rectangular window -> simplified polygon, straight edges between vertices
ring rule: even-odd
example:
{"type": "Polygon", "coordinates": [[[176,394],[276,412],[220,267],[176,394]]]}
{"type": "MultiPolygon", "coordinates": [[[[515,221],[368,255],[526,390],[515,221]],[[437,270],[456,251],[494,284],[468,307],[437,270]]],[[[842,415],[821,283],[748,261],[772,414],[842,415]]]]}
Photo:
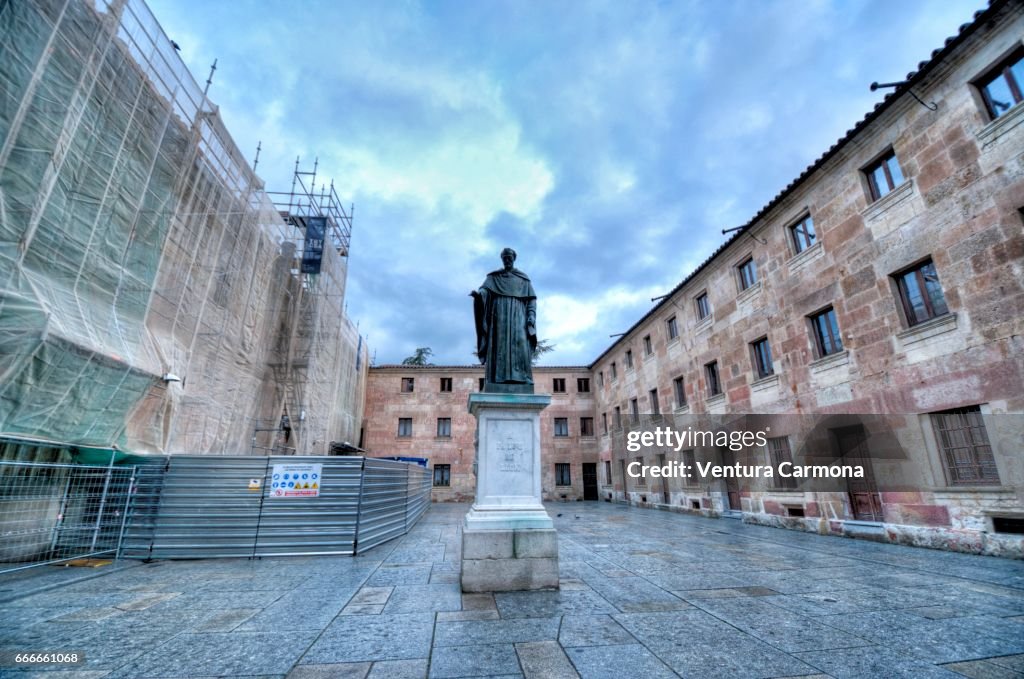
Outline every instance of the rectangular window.
{"type": "Polygon", "coordinates": [[[675,316],[673,316],[666,321],[669,342],[675,339],[678,337],[678,327],[677,320],[675,316]]]}
{"type": "Polygon", "coordinates": [[[680,408],[686,405],[685,388],[684,379],[681,375],[673,380],[673,386],[676,405],[676,408],[680,408]]]}
{"type": "Polygon", "coordinates": [[[697,486],[699,478],[699,471],[696,464],[694,450],[686,450],[682,452],[682,462],[686,475],[683,479],[685,486],[697,486]]]}
{"type": "Polygon", "coordinates": [[[437,437],[442,438],[451,438],[451,417],[446,417],[444,418],[437,418],[437,437]]]}
{"type": "Polygon", "coordinates": [[[613,485],[611,466],[611,462],[607,460],[604,461],[604,465],[606,481],[606,485],[613,485]]]}
{"type": "Polygon", "coordinates": [[[721,393],[721,389],[718,363],[715,361],[705,365],[705,370],[707,381],[708,396],[715,396],[721,393]]]}
{"type": "Polygon", "coordinates": [[[758,378],[764,378],[774,374],[774,371],[770,347],[767,338],[765,337],[752,343],[751,346],[753,355],[755,372],[758,378]]]}
{"type": "Polygon", "coordinates": [[[412,418],[399,418],[398,423],[398,428],[397,437],[412,437],[412,418]]]}
{"type": "Polygon", "coordinates": [[[630,400],[630,405],[631,421],[634,425],[639,423],[639,414],[638,399],[634,398],[630,400]]]}
{"type": "Polygon", "coordinates": [[[895,276],[901,300],[908,324],[912,326],[928,320],[948,313],[948,308],[945,301],[943,292],[932,260],[927,261],[895,276]]]}
{"type": "Polygon", "coordinates": [[[812,217],[808,216],[790,227],[790,234],[797,254],[809,248],[816,242],[816,233],[814,229],[812,217]]]}
{"type": "Polygon", "coordinates": [[[627,370],[633,369],[634,366],[633,361],[633,355],[632,350],[627,350],[625,353],[625,365],[627,370]]]}
{"type": "Polygon", "coordinates": [[[554,436],[559,437],[565,437],[569,436],[568,418],[554,418],[554,436]]]}
{"type": "Polygon", "coordinates": [[[894,152],[891,148],[886,154],[873,164],[867,167],[864,172],[867,177],[872,199],[877,200],[885,196],[898,186],[903,183],[904,179],[894,152]]]}
{"type": "Polygon", "coordinates": [[[945,411],[931,414],[948,481],[951,486],[1000,484],[999,476],[979,405],[945,411]]]}
{"type": "Polygon", "coordinates": [[[653,352],[653,347],[650,335],[646,335],[643,339],[643,343],[645,355],[650,356],[653,352]]]}
{"type": "Polygon", "coordinates": [[[830,307],[810,317],[819,358],[837,353],[843,350],[842,340],[839,331],[835,311],[830,307]]]}
{"type": "Polygon", "coordinates": [[[594,423],[592,417],[580,417],[580,435],[583,437],[594,437],[594,423]]]}
{"type": "Polygon", "coordinates": [[[555,463],[556,486],[571,486],[571,482],[570,463],[555,463]]]}
{"type": "Polygon", "coordinates": [[[709,317],[711,312],[710,305],[707,293],[702,293],[695,299],[698,320],[703,320],[709,317]]]}
{"type": "Polygon", "coordinates": [[[565,393],[566,389],[565,378],[553,378],[553,393],[565,393]]]}
{"type": "Polygon", "coordinates": [[[599,389],[603,389],[604,385],[604,373],[603,371],[599,371],[598,376],[598,385],[599,389]]]}
{"type": "Polygon", "coordinates": [[[485,387],[485,378],[479,378],[478,383],[478,388],[480,392],[483,392],[485,387]]]}
{"type": "Polygon", "coordinates": [[[613,382],[617,379],[617,367],[615,362],[610,363],[610,377],[613,382]]]}
{"type": "Polygon", "coordinates": [[[649,391],[649,396],[651,407],[651,411],[652,415],[660,415],[660,407],[658,399],[658,389],[653,389],[649,391]]]}
{"type": "Polygon", "coordinates": [[[607,435],[609,432],[608,428],[608,424],[607,413],[601,413],[602,429],[603,435],[607,435]]]}
{"type": "MultiPolygon", "coordinates": [[[[636,486],[646,486],[646,477],[641,473],[635,479],[636,486]]],[[[643,456],[639,456],[634,459],[640,465],[641,469],[636,470],[639,472],[642,472],[642,468],[644,460],[643,456]]]]}
{"type": "Polygon", "coordinates": [[[613,424],[616,429],[622,429],[622,423],[621,410],[620,406],[616,406],[614,410],[614,419],[613,424]]]}
{"type": "Polygon", "coordinates": [[[408,377],[401,379],[401,391],[404,393],[412,393],[414,390],[414,378],[408,377]]]}
{"type": "Polygon", "coordinates": [[[756,275],[756,268],[752,257],[747,259],[737,266],[737,270],[739,278],[739,282],[741,291],[749,288],[756,284],[757,280],[756,275]]]}
{"type": "Polygon", "coordinates": [[[1017,51],[990,71],[976,84],[981,92],[990,116],[994,119],[1000,116],[1024,99],[1022,95],[1024,84],[1024,48],[1017,51]]]}
{"type": "Polygon", "coordinates": [[[775,483],[775,488],[782,489],[791,489],[796,488],[796,480],[790,476],[782,476],[779,472],[779,465],[784,462],[792,464],[792,455],[788,437],[777,437],[768,439],[769,462],[774,470],[775,475],[774,479],[775,483]]]}
{"type": "Polygon", "coordinates": [[[435,464],[433,468],[433,486],[438,487],[446,487],[450,486],[450,480],[451,465],[447,464],[435,464]]]}
{"type": "Polygon", "coordinates": [[[590,393],[590,378],[577,378],[577,389],[578,393],[590,393]]]}
{"type": "Polygon", "coordinates": [[[440,392],[452,392],[452,378],[442,377],[440,380],[440,392]]]}

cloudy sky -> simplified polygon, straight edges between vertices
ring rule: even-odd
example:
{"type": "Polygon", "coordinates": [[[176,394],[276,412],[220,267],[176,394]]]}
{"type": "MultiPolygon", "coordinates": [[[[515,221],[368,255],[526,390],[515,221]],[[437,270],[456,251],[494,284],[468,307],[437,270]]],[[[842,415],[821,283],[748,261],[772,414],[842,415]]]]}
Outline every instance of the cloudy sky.
{"type": "Polygon", "coordinates": [[[296,155],[309,165],[319,156],[321,178],[332,178],[344,200],[355,204],[347,306],[380,364],[399,362],[421,345],[433,348],[435,364],[472,363],[473,325],[469,292],[501,264],[498,255],[506,244],[519,252],[518,267],[530,274],[539,298],[539,335],[557,345],[544,364],[586,365],[652,306],[649,298],[666,293],[725,240],[721,229],[743,224],[882,98],[868,89],[869,82],[900,80],[980,8],[981,0],[743,0],[660,2],[612,0],[458,0],[450,2],[150,0],[151,8],[201,82],[214,58],[220,59],[211,94],[239,147],[252,159],[259,140],[263,146],[258,171],[270,189],[288,189],[296,155]]]}

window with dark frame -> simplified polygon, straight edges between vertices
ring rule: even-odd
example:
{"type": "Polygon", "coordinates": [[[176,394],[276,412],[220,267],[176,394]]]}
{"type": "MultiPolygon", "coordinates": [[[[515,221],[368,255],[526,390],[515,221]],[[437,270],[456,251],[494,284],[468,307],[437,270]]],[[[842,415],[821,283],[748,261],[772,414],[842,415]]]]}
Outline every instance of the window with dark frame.
{"type": "Polygon", "coordinates": [[[603,371],[599,371],[598,376],[598,387],[599,389],[603,389],[604,385],[604,373],[603,371]]]}
{"type": "Polygon", "coordinates": [[[1001,62],[976,83],[992,119],[997,118],[1024,100],[1024,47],[1017,50],[1009,57],[1001,62]]]}
{"type": "Polygon", "coordinates": [[[653,347],[651,338],[650,334],[643,337],[643,343],[645,355],[650,356],[653,352],[653,347]]]}
{"type": "Polygon", "coordinates": [[[913,326],[936,317],[944,315],[949,312],[933,261],[929,259],[895,276],[902,305],[908,325],[913,326]]]}
{"type": "Polygon", "coordinates": [[[978,485],[999,485],[1000,479],[979,405],[931,413],[937,441],[949,486],[978,485]]]}
{"type": "Polygon", "coordinates": [[[580,417],[580,437],[594,437],[594,422],[592,417],[580,417]]]}
{"type": "Polygon", "coordinates": [[[675,339],[678,337],[678,326],[677,319],[674,315],[666,321],[669,342],[675,339]]]}
{"type": "Polygon", "coordinates": [[[553,393],[566,393],[566,385],[565,378],[553,378],[553,393]]]}
{"type": "Polygon", "coordinates": [[[754,361],[755,372],[758,378],[764,378],[774,374],[774,370],[771,352],[767,337],[764,337],[751,344],[754,361]]]}
{"type": "Polygon", "coordinates": [[[485,387],[485,378],[479,378],[478,383],[478,388],[480,392],[483,392],[485,387]]]}
{"type": "Polygon", "coordinates": [[[685,388],[684,378],[681,375],[673,380],[673,386],[676,405],[676,408],[680,408],[686,405],[685,388]]]}
{"type": "Polygon", "coordinates": [[[404,393],[412,393],[414,390],[414,378],[406,377],[401,379],[401,391],[404,393]]]}
{"type": "Polygon", "coordinates": [[[721,392],[721,388],[719,372],[719,367],[717,361],[714,361],[705,365],[705,371],[707,380],[708,394],[710,396],[718,396],[721,392]]]}
{"type": "Polygon", "coordinates": [[[639,414],[638,399],[633,397],[630,401],[630,406],[631,420],[632,424],[639,424],[639,414]]]}
{"type": "Polygon", "coordinates": [[[785,462],[792,464],[793,460],[788,437],[776,437],[768,439],[769,462],[775,472],[774,481],[774,487],[778,489],[793,489],[797,487],[796,479],[791,476],[782,476],[779,472],[779,465],[785,462]]]}
{"type": "Polygon", "coordinates": [[[556,477],[555,482],[556,486],[571,486],[571,480],[570,463],[555,463],[555,475],[556,477]]]}
{"type": "Polygon", "coordinates": [[[706,292],[699,295],[695,300],[698,320],[703,320],[709,317],[711,313],[709,300],[706,292]]]}
{"type": "Polygon", "coordinates": [[[843,345],[838,326],[836,315],[833,306],[828,308],[810,317],[818,357],[822,358],[843,351],[843,345]]]}
{"type": "Polygon", "coordinates": [[[554,420],[554,437],[568,437],[569,435],[568,418],[556,418],[554,420]]]}
{"type": "Polygon", "coordinates": [[[682,451],[682,463],[684,466],[686,474],[683,478],[683,482],[685,486],[692,487],[698,485],[699,471],[696,464],[695,457],[695,451],[691,449],[682,451]]]}
{"type": "Polygon", "coordinates": [[[438,487],[446,487],[450,486],[451,464],[435,464],[433,468],[433,486],[438,487]]]}
{"type": "Polygon", "coordinates": [[[440,380],[440,392],[452,392],[452,378],[448,377],[441,377],[440,380]]]}
{"type": "Polygon", "coordinates": [[[812,218],[809,215],[789,228],[796,253],[803,252],[815,244],[817,236],[814,227],[812,218]]]}
{"type": "Polygon", "coordinates": [[[611,468],[611,463],[609,460],[605,460],[604,465],[606,481],[606,485],[611,485],[613,484],[611,468]]]}
{"type": "Polygon", "coordinates": [[[622,429],[621,406],[615,406],[614,411],[614,417],[613,424],[616,430],[622,429]]]}
{"type": "Polygon", "coordinates": [[[451,417],[439,418],[437,420],[437,438],[451,438],[451,417]]]}
{"type": "MultiPolygon", "coordinates": [[[[646,476],[640,473],[635,479],[635,484],[638,486],[646,486],[646,476]]],[[[642,472],[642,468],[644,460],[643,456],[639,456],[634,459],[639,464],[641,468],[638,472],[642,472]]]]}
{"type": "Polygon", "coordinates": [[[864,173],[867,178],[872,199],[879,200],[905,181],[894,152],[891,148],[881,158],[871,165],[864,169],[864,173]]]}
{"type": "Polygon", "coordinates": [[[756,273],[756,269],[753,258],[749,257],[737,266],[740,286],[741,290],[746,290],[755,285],[757,281],[756,273]]]}
{"type": "Polygon", "coordinates": [[[651,415],[660,415],[660,407],[658,399],[658,391],[656,388],[649,391],[649,396],[651,408],[651,415]]]}
{"type": "Polygon", "coordinates": [[[609,432],[608,425],[607,412],[601,414],[602,428],[603,435],[607,435],[609,432]]]}
{"type": "Polygon", "coordinates": [[[631,370],[634,366],[633,361],[633,354],[631,349],[625,352],[625,365],[627,370],[631,370]]]}
{"type": "Polygon", "coordinates": [[[617,379],[617,369],[616,362],[612,362],[610,365],[610,377],[613,382],[617,379]]]}
{"type": "Polygon", "coordinates": [[[590,378],[577,378],[577,393],[590,393],[590,378]]]}
{"type": "Polygon", "coordinates": [[[399,418],[398,423],[398,428],[397,437],[412,437],[412,418],[399,418]]]}

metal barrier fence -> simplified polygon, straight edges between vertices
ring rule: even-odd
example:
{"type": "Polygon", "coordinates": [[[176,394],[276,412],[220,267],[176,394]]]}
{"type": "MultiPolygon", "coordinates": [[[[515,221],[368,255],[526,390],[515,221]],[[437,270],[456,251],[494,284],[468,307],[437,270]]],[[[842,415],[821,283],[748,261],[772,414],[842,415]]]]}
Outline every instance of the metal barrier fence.
{"type": "Polygon", "coordinates": [[[73,559],[116,555],[125,526],[127,507],[134,478],[135,467],[93,466],[49,463],[45,464],[0,461],[0,573],[73,559]]]}
{"type": "Polygon", "coordinates": [[[80,465],[0,462],[0,572],[80,558],[104,555],[148,559],[247,557],[283,555],[355,555],[406,533],[429,507],[431,487],[430,471],[415,464],[361,457],[270,457],[176,455],[152,458],[152,463],[128,467],[89,467],[80,465]]]}

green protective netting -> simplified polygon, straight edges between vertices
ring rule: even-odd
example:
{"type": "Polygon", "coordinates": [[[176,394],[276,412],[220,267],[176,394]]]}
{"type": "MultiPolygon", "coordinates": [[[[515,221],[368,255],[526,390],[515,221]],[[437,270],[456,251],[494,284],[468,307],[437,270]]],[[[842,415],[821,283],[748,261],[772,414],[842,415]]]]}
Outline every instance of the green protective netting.
{"type": "Polygon", "coordinates": [[[20,0],[0,3],[0,436],[34,438],[91,446],[155,452],[245,453],[255,445],[257,423],[304,411],[301,453],[325,452],[330,441],[356,437],[361,417],[365,360],[355,358],[365,350],[342,309],[348,260],[329,250],[322,275],[303,279],[295,269],[295,228],[286,226],[210,104],[142,1],[20,0]],[[301,368],[273,369],[300,355],[306,356],[301,368]],[[164,383],[165,373],[179,375],[184,381],[164,383]]]}

